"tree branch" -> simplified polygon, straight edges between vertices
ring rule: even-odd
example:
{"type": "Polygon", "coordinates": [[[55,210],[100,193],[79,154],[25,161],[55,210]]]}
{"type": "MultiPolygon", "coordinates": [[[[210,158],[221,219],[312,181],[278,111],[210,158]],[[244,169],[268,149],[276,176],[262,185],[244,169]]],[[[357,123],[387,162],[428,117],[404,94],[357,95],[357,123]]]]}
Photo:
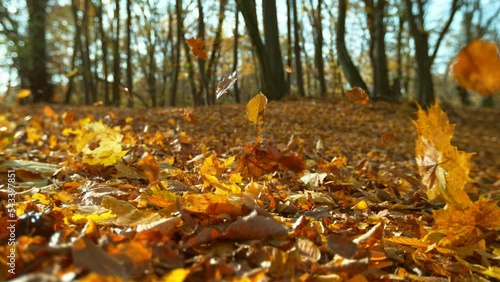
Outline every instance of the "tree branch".
{"type": "Polygon", "coordinates": [[[461,6],[461,4],[459,4],[459,0],[453,0],[451,6],[451,10],[450,15],[445,25],[441,31],[435,45],[434,50],[430,58],[430,64],[432,65],[433,62],[436,56],[441,43],[446,33],[447,33],[456,13],[459,9],[461,6]]]}

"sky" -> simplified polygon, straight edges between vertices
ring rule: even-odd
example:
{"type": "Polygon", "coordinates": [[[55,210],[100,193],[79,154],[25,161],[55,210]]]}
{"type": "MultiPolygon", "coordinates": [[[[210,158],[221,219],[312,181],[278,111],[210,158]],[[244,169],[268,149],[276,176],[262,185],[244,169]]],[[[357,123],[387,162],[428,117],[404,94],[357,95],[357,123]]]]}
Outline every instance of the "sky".
{"type": "MultiPolygon", "coordinates": [[[[433,68],[435,72],[442,74],[447,71],[447,66],[450,60],[457,52],[454,34],[460,33],[460,23],[462,19],[462,13],[458,12],[449,33],[445,38],[440,48],[433,68]]],[[[426,29],[431,30],[440,29],[444,23],[443,19],[447,17],[449,10],[451,0],[430,0],[428,6],[426,22],[426,29]]],[[[353,57],[359,56],[363,48],[358,44],[356,39],[363,35],[363,31],[358,28],[362,25],[356,24],[356,21],[364,20],[364,16],[360,15],[353,15],[348,11],[347,25],[352,27],[357,26],[357,29],[347,29],[346,41],[353,57]]],[[[277,0],[278,10],[278,18],[280,31],[283,35],[286,31],[286,14],[279,11],[286,11],[286,0],[277,0]]],[[[489,18],[500,6],[500,1],[496,0],[483,0],[481,4],[485,7],[484,11],[483,20],[489,18]]],[[[8,67],[0,67],[0,95],[5,94],[8,78],[8,67]]],[[[0,34],[0,63],[6,64],[8,61],[2,58],[7,58],[6,48],[4,39],[0,34]]],[[[234,21],[234,16],[227,13],[225,27],[232,28],[234,21]]],[[[328,42],[329,36],[328,27],[326,22],[325,27],[325,41],[328,42]]],[[[500,18],[493,22],[495,26],[496,30],[500,30],[500,18]]],[[[309,22],[306,15],[302,15],[304,22],[303,24],[308,28],[309,22]]],[[[12,12],[16,11],[14,6],[6,6],[12,12]]],[[[435,38],[431,36],[430,43],[432,49],[435,38]]],[[[306,46],[307,50],[314,47],[312,46],[306,46]]],[[[61,2],[68,2],[65,0],[55,0],[61,2]]],[[[324,15],[325,20],[328,19],[328,15],[324,15]]],[[[240,17],[242,27],[244,24],[240,17]]],[[[259,7],[256,11],[260,11],[259,7]]],[[[260,17],[259,22],[262,22],[260,17]]]]}

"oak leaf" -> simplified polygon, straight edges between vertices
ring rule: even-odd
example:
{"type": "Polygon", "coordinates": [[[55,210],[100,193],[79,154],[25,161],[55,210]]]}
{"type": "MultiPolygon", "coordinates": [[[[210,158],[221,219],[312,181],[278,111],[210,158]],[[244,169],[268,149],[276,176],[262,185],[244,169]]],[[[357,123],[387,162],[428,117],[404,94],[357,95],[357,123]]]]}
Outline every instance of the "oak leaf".
{"type": "Polygon", "coordinates": [[[232,74],[225,78],[220,82],[218,83],[216,93],[216,99],[218,99],[228,92],[229,88],[234,84],[236,83],[237,79],[237,73],[235,70],[232,74]]]}
{"type": "Polygon", "coordinates": [[[451,141],[454,131],[454,125],[449,123],[446,113],[442,111],[437,102],[426,112],[420,108],[418,112],[418,119],[412,123],[417,127],[418,136],[416,143],[416,160],[423,183],[427,188],[427,194],[430,201],[435,200],[442,196],[448,205],[452,205],[461,209],[473,206],[472,202],[464,190],[465,184],[470,181],[469,175],[470,167],[470,159],[472,154],[460,151],[455,147],[451,145],[451,141]]]}
{"type": "Polygon", "coordinates": [[[450,68],[451,73],[459,85],[465,88],[473,91],[481,95],[492,95],[500,90],[500,59],[498,46],[495,43],[482,40],[479,39],[471,42],[460,51],[450,68]]]}

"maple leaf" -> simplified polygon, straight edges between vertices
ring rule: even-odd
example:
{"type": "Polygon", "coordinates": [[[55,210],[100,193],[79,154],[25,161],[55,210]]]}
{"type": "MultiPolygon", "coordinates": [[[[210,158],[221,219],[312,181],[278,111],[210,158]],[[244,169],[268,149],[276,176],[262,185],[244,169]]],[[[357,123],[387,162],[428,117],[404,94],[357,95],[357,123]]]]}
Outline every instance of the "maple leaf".
{"type": "Polygon", "coordinates": [[[500,59],[498,46],[494,43],[479,39],[469,43],[467,46],[462,49],[450,67],[451,73],[459,85],[475,92],[481,95],[492,95],[500,90],[500,59]]]}
{"type": "Polygon", "coordinates": [[[205,41],[197,36],[196,38],[192,38],[188,39],[187,40],[188,45],[190,46],[192,51],[195,56],[203,60],[207,60],[207,52],[205,48],[205,41]]]}
{"type": "Polygon", "coordinates": [[[444,231],[444,239],[439,240],[441,243],[446,245],[450,244],[453,246],[462,246],[477,242],[485,230],[489,230],[500,231],[500,207],[498,207],[498,201],[481,198],[474,203],[474,207],[465,210],[461,210],[453,206],[448,207],[445,209],[433,211],[435,222],[434,230],[444,231]]]}
{"type": "Polygon", "coordinates": [[[122,149],[121,142],[123,138],[122,134],[98,122],[93,122],[86,125],[78,142],[76,147],[77,151],[83,153],[83,162],[92,165],[98,165],[100,164],[106,166],[114,165],[119,159],[125,155],[128,151],[122,149]]]}
{"type": "Polygon", "coordinates": [[[453,205],[461,209],[472,206],[472,202],[463,189],[465,185],[470,179],[468,175],[470,170],[470,159],[472,154],[460,151],[455,147],[451,145],[451,141],[454,131],[454,126],[449,123],[446,113],[444,113],[437,102],[426,112],[421,108],[419,108],[417,121],[413,121],[418,133],[418,137],[416,143],[416,160],[420,174],[423,178],[423,183],[427,188],[427,194],[430,201],[435,200],[441,195],[445,200],[448,205],[453,205]]]}
{"type": "Polygon", "coordinates": [[[359,104],[364,104],[368,103],[369,99],[369,97],[365,90],[359,87],[355,87],[345,92],[347,98],[352,102],[359,104]]]}
{"type": "Polygon", "coordinates": [[[232,74],[225,78],[220,82],[218,84],[216,92],[216,99],[218,99],[228,92],[229,88],[237,81],[237,73],[235,70],[232,74]]]}

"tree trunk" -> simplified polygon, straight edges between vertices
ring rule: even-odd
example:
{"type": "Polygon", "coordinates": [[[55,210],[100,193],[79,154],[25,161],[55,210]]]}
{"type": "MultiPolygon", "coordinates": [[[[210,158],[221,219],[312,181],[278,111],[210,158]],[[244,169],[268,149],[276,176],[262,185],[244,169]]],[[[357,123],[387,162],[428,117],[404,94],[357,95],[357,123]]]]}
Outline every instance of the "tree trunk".
{"type": "Polygon", "coordinates": [[[301,59],[300,40],[300,36],[299,34],[300,28],[298,19],[297,6],[296,0],[291,0],[292,2],[293,25],[294,33],[294,46],[295,66],[295,70],[297,78],[297,85],[298,93],[301,98],[305,96],[304,84],[302,64],[301,59]]]}
{"type": "Polygon", "coordinates": [[[120,0],[115,0],[115,29],[116,27],[115,33],[116,35],[114,44],[113,57],[113,101],[112,100],[113,105],[118,106],[120,103],[120,82],[121,78],[120,59],[119,45],[120,37],[120,0]]]}
{"type": "Polygon", "coordinates": [[[313,30],[315,42],[314,47],[315,45],[314,60],[315,66],[318,72],[319,92],[320,97],[326,97],[327,93],[325,77],[324,71],[323,48],[323,44],[324,42],[322,28],[323,30],[322,21],[322,6],[323,0],[318,0],[316,9],[314,9],[313,2],[314,1],[310,0],[312,11],[312,18],[313,30]]]}
{"type": "Polygon", "coordinates": [[[99,25],[99,35],[101,43],[102,59],[103,66],[104,84],[103,88],[104,90],[104,101],[105,105],[111,105],[111,99],[109,89],[108,78],[109,74],[108,69],[108,42],[107,35],[104,30],[103,17],[103,5],[102,0],[99,0],[99,4],[96,8],[96,14],[98,19],[99,25]]]}
{"type": "MultiPolygon", "coordinates": [[[[239,42],[238,38],[239,34],[238,35],[239,23],[239,13],[237,5],[235,8],[235,25],[233,34],[234,36],[233,60],[233,67],[231,71],[236,72],[238,68],[238,42],[239,42]]],[[[236,80],[233,86],[234,88],[234,93],[235,101],[236,103],[240,103],[241,101],[238,83],[238,80],[236,80]]]]}
{"type": "Polygon", "coordinates": [[[269,0],[263,1],[264,35],[265,35],[266,45],[263,43],[259,33],[255,4],[254,0],[237,0],[238,9],[240,10],[244,18],[245,22],[252,44],[255,48],[261,68],[262,92],[271,100],[277,100],[283,98],[286,92],[286,86],[284,78],[284,73],[278,35],[276,8],[276,4],[275,0],[269,0]]]}
{"type": "MultiPolygon", "coordinates": [[[[206,63],[204,59],[198,58],[198,63],[200,75],[200,88],[198,96],[202,99],[204,99],[204,103],[208,103],[208,80],[206,76],[206,63]]],[[[204,12],[203,7],[202,0],[198,0],[198,36],[203,39],[205,39],[205,31],[204,12]]]]}
{"type": "Polygon", "coordinates": [[[182,32],[183,21],[182,14],[182,0],[176,0],[175,11],[176,9],[177,27],[177,41],[175,47],[174,67],[175,65],[172,86],[170,97],[170,106],[176,106],[176,99],[178,84],[178,78],[180,70],[180,56],[182,40],[183,35],[182,32]]]}
{"type": "Polygon", "coordinates": [[[133,89],[132,60],[131,41],[131,24],[132,18],[131,7],[132,5],[131,0],[126,0],[127,19],[126,24],[126,28],[127,44],[126,49],[127,57],[126,62],[127,60],[127,68],[126,72],[127,78],[127,86],[130,97],[128,97],[128,99],[127,103],[128,107],[132,107],[134,106],[134,102],[133,98],[134,94],[133,89]]]}
{"type": "Polygon", "coordinates": [[[369,93],[368,89],[365,83],[351,59],[345,44],[345,24],[347,4],[347,0],[339,0],[339,7],[338,24],[336,40],[337,51],[339,58],[339,62],[342,68],[343,72],[351,87],[360,87],[369,93]]]}
{"type": "Polygon", "coordinates": [[[30,83],[32,94],[34,97],[34,102],[50,102],[52,99],[52,88],[48,81],[49,77],[46,65],[47,58],[46,47],[46,14],[47,0],[28,0],[27,4],[29,12],[29,31],[31,46],[32,69],[30,73],[30,83]]]}

